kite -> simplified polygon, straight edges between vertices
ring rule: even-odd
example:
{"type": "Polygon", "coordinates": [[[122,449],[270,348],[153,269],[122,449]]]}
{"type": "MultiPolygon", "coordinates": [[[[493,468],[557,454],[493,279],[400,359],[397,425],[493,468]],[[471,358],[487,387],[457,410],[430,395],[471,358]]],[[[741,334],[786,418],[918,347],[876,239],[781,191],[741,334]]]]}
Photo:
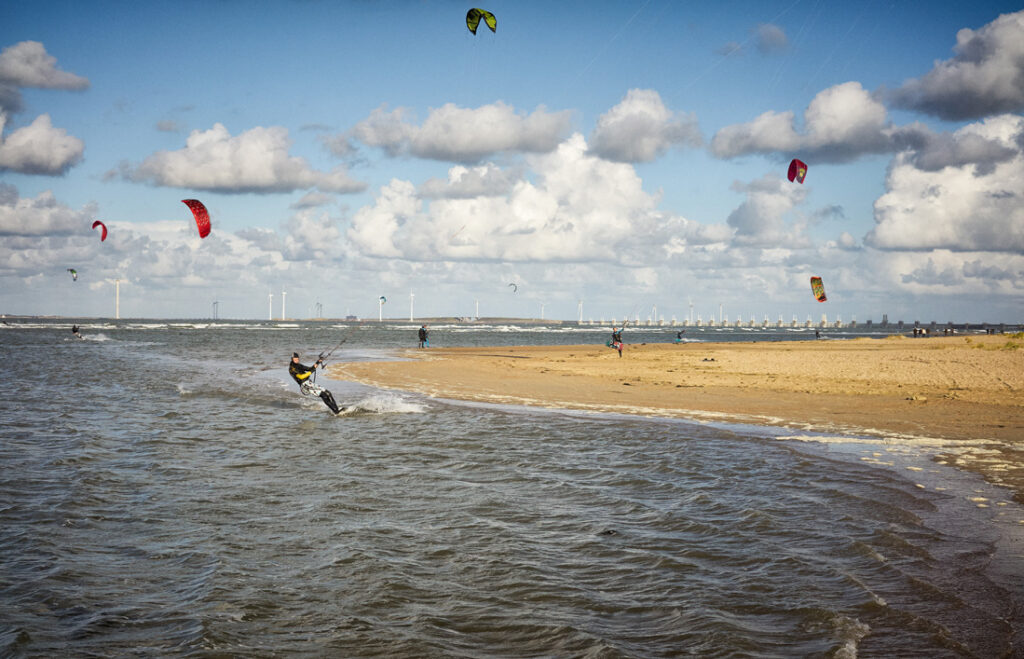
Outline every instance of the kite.
{"type": "Polygon", "coordinates": [[[103,222],[97,220],[92,224],[92,228],[94,229],[100,226],[102,230],[101,237],[101,242],[105,240],[107,236],[108,232],[107,228],[103,222]]]}
{"type": "Polygon", "coordinates": [[[200,201],[193,199],[182,200],[182,202],[189,206],[195,218],[199,233],[200,238],[204,238],[208,236],[211,230],[209,214],[205,206],[200,201]]]}
{"type": "Polygon", "coordinates": [[[77,278],[78,274],[76,270],[68,267],[67,271],[72,274],[71,275],[73,279],[73,281],[77,281],[77,278]]]}
{"type": "Polygon", "coordinates": [[[514,283],[509,283],[508,286],[513,288],[513,293],[516,293],[518,289],[517,285],[514,283]]]}
{"type": "Polygon", "coordinates": [[[827,299],[821,277],[813,276],[810,279],[811,287],[815,298],[820,302],[825,302],[827,299]]]}
{"type": "Polygon", "coordinates": [[[486,24],[492,32],[496,32],[496,18],[491,12],[477,8],[472,8],[467,12],[466,19],[466,23],[469,30],[475,35],[477,31],[481,18],[485,19],[486,24]]]}
{"type": "Polygon", "coordinates": [[[798,159],[793,159],[790,164],[788,172],[788,179],[791,183],[795,180],[802,185],[806,176],[808,167],[805,163],[798,159]]]}

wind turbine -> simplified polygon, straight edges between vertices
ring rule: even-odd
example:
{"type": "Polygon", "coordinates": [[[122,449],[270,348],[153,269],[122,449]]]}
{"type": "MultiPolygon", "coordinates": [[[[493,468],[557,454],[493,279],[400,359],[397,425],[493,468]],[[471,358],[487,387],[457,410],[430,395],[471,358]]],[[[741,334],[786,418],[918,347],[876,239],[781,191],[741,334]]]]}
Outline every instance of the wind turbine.
{"type": "Polygon", "coordinates": [[[692,301],[692,298],[688,297],[689,311],[689,321],[691,325],[693,322],[693,311],[694,305],[692,301]]]}
{"type": "Polygon", "coordinates": [[[410,314],[409,321],[412,322],[414,321],[414,297],[416,295],[412,292],[410,292],[410,314]]]}
{"type": "Polygon", "coordinates": [[[272,315],[272,302],[273,296],[272,292],[268,294],[268,320],[271,321],[273,320],[272,315]]]}

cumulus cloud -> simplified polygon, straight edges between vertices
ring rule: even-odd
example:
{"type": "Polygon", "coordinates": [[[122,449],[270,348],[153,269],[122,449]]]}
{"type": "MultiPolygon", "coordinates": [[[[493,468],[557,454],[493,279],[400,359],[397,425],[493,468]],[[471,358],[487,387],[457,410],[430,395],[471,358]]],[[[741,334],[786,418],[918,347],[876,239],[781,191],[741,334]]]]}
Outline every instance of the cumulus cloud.
{"type": "Polygon", "coordinates": [[[467,198],[504,195],[510,192],[515,184],[521,177],[521,173],[514,170],[505,170],[492,163],[486,163],[476,167],[456,166],[450,169],[446,180],[432,178],[423,183],[419,188],[419,192],[424,198],[467,198]]]}
{"type": "Polygon", "coordinates": [[[953,133],[935,133],[923,125],[915,124],[901,130],[897,139],[909,151],[908,156],[916,167],[924,171],[939,171],[947,167],[964,167],[970,165],[974,166],[976,175],[985,175],[991,173],[996,165],[1013,159],[1020,151],[1019,145],[1013,145],[1011,140],[987,137],[979,129],[981,125],[969,125],[953,133]]]}
{"type": "Polygon", "coordinates": [[[655,90],[631,89],[621,102],[599,118],[589,141],[591,152],[600,157],[619,162],[650,162],[661,156],[672,146],[687,146],[698,147],[703,143],[694,115],[682,115],[671,112],[664,104],[659,94],[655,90]]]}
{"type": "Polygon", "coordinates": [[[58,202],[51,191],[45,191],[31,199],[20,198],[17,189],[12,185],[0,183],[0,235],[9,236],[34,236],[84,234],[88,231],[96,211],[94,206],[90,205],[76,211],[58,202]]]}
{"type": "Polygon", "coordinates": [[[999,113],[1024,111],[1024,10],[1001,16],[978,30],[962,29],[957,33],[954,58],[937,63],[924,77],[905,81],[902,86],[892,93],[892,101],[897,106],[923,112],[943,119],[956,121],[980,118],[999,113]]]}
{"type": "MultiPolygon", "coordinates": [[[[30,125],[14,131],[5,138],[0,146],[0,171],[8,170],[26,174],[61,175],[83,159],[84,143],[62,129],[54,128],[48,114],[38,116],[30,125]]],[[[20,88],[29,87],[70,90],[80,90],[89,87],[88,79],[57,69],[56,58],[47,54],[43,44],[33,41],[24,41],[4,49],[0,54],[0,135],[2,135],[10,114],[23,110],[20,88]]]]}
{"type": "MultiPolygon", "coordinates": [[[[62,175],[70,168],[82,160],[85,142],[70,135],[63,129],[53,127],[49,114],[43,114],[36,118],[30,125],[11,132],[0,144],[0,171],[8,170],[26,174],[62,175]]],[[[4,123],[0,121],[0,131],[4,123]]]]}
{"type": "Polygon", "coordinates": [[[783,51],[788,48],[789,43],[785,33],[779,26],[768,23],[758,25],[754,32],[758,51],[764,54],[774,53],[783,51]]]}
{"type": "Polygon", "coordinates": [[[59,69],[56,65],[57,59],[47,53],[43,44],[35,41],[23,41],[4,49],[0,54],[0,83],[16,87],[27,87],[69,90],[82,90],[89,86],[88,79],[59,69]]]}
{"type": "Polygon", "coordinates": [[[287,234],[285,239],[283,253],[288,261],[315,261],[320,262],[328,258],[339,258],[342,252],[338,243],[341,236],[338,219],[331,217],[327,212],[319,212],[314,209],[302,209],[291,217],[286,224],[287,234]]]}
{"type": "Polygon", "coordinates": [[[748,184],[734,183],[732,189],[746,194],[746,200],[727,217],[727,224],[735,229],[735,243],[741,245],[773,246],[786,242],[791,244],[797,241],[797,237],[786,226],[785,217],[794,207],[803,201],[807,194],[805,188],[790,185],[780,177],[773,175],[767,175],[748,184]]]}
{"type": "Polygon", "coordinates": [[[812,159],[818,162],[848,162],[864,154],[889,152],[897,148],[900,130],[891,128],[884,105],[867,92],[858,82],[847,82],[824,90],[815,96],[804,113],[804,131],[798,132],[793,111],[780,113],[766,112],[749,123],[727,126],[716,133],[711,142],[711,152],[719,158],[731,158],[749,154],[799,154],[806,159],[812,159]]]}
{"type": "Polygon", "coordinates": [[[150,156],[137,166],[125,168],[123,175],[130,180],[149,182],[155,185],[232,193],[251,192],[259,193],[288,192],[301,189],[316,188],[324,192],[347,193],[362,191],[366,185],[350,178],[343,167],[325,173],[312,169],[305,159],[288,155],[291,144],[287,129],[282,127],[256,127],[233,137],[222,124],[217,123],[208,131],[192,131],[187,140],[185,148],[177,151],[161,151],[150,156]]]}
{"type": "MultiPolygon", "coordinates": [[[[584,138],[576,134],[551,153],[527,158],[535,180],[518,179],[506,196],[445,197],[427,203],[410,181],[394,181],[380,189],[375,204],[362,208],[354,214],[348,238],[357,249],[370,256],[427,261],[581,262],[589,260],[627,264],[642,263],[660,253],[664,256],[671,241],[706,240],[707,236],[698,224],[656,210],[656,199],[646,193],[632,166],[588,156],[584,138]]],[[[466,173],[459,171],[449,180],[459,180],[466,173]]]]}
{"type": "MultiPolygon", "coordinates": [[[[555,149],[570,129],[571,117],[569,111],[549,112],[542,106],[529,114],[518,113],[511,106],[498,102],[473,109],[462,108],[450,103],[433,110],[423,124],[418,126],[412,123],[409,110],[401,108],[388,112],[384,106],[377,109],[366,119],[356,125],[350,133],[351,138],[370,146],[381,148],[391,156],[410,155],[422,158],[471,164],[493,155],[505,152],[526,153],[544,153],[555,149]]],[[[330,138],[329,146],[336,142],[336,138],[330,138]]]]}
{"type": "Polygon", "coordinates": [[[951,158],[942,169],[919,166],[919,154],[911,150],[897,155],[889,169],[886,181],[886,193],[875,202],[874,209],[876,227],[864,238],[867,244],[880,249],[978,251],[1024,253],[1024,193],[1020,184],[1024,179],[1024,153],[1018,137],[1024,129],[1024,117],[1005,114],[961,129],[953,138],[963,140],[973,135],[984,144],[993,143],[1014,153],[1013,157],[994,159],[981,173],[972,162],[958,164],[951,158]]]}

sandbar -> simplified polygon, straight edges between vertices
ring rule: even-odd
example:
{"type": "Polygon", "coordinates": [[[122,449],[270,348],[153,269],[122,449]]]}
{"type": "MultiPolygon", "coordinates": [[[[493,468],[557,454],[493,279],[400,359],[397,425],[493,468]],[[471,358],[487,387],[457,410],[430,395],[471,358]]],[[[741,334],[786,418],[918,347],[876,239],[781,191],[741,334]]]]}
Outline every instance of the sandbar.
{"type": "Polygon", "coordinates": [[[721,343],[703,342],[626,345],[622,355],[603,345],[467,347],[402,350],[395,361],[337,363],[329,367],[329,376],[379,387],[414,391],[438,398],[761,425],[783,426],[832,433],[959,440],[990,440],[999,445],[998,458],[958,464],[981,471],[992,480],[1013,487],[1021,500],[1024,489],[1024,338],[1002,335],[913,338],[897,336],[879,339],[721,343]],[[997,474],[980,463],[997,464],[997,474]]]}

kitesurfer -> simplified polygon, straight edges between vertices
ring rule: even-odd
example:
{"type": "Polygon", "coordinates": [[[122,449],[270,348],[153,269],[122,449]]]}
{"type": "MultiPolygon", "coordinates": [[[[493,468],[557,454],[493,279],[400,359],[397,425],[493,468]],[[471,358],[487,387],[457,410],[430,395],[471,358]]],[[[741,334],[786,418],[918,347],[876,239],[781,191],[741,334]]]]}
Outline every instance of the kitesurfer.
{"type": "Polygon", "coordinates": [[[429,346],[428,338],[428,331],[425,325],[421,325],[418,331],[419,348],[424,348],[429,346]]]}
{"type": "Polygon", "coordinates": [[[622,330],[615,327],[613,327],[612,337],[611,339],[610,346],[618,350],[619,357],[621,358],[623,346],[622,342],[622,338],[621,334],[622,330]]]}
{"type": "Polygon", "coordinates": [[[323,359],[318,359],[313,366],[307,366],[299,362],[299,354],[294,352],[288,369],[289,375],[299,384],[301,393],[308,396],[319,396],[335,415],[345,408],[339,408],[331,392],[311,381],[311,376],[315,373],[317,366],[323,367],[323,359]]]}
{"type": "Polygon", "coordinates": [[[72,334],[78,338],[83,338],[77,325],[72,325],[74,326],[71,328],[72,334]]]}

